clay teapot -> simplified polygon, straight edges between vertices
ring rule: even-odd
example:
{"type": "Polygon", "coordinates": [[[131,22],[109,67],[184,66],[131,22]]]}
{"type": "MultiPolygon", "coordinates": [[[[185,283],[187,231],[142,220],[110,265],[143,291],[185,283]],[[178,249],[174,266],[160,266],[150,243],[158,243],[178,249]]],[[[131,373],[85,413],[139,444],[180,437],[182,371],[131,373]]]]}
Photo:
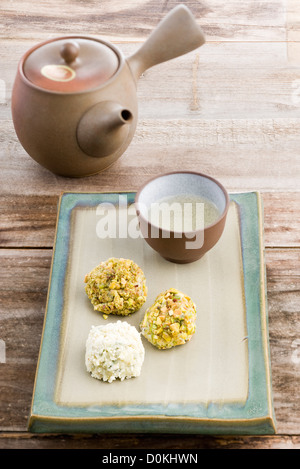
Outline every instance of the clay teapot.
{"type": "Polygon", "coordinates": [[[20,61],[12,93],[12,116],[16,133],[23,147],[32,158],[52,172],[63,176],[74,177],[82,177],[102,171],[116,161],[124,152],[132,140],[136,128],[138,111],[136,87],[138,79],[145,70],[155,65],[189,52],[202,45],[205,41],[203,34],[189,9],[182,4],[171,10],[136,53],[125,59],[117,47],[105,41],[83,36],[71,36],[52,39],[37,45],[29,50],[20,61]]]}

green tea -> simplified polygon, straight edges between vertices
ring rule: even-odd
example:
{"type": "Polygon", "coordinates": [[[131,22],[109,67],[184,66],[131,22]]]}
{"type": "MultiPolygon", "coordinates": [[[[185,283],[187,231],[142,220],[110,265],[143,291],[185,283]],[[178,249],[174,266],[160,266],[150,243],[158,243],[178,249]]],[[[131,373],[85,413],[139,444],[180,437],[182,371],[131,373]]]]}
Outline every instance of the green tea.
{"type": "Polygon", "coordinates": [[[212,224],[220,217],[220,212],[214,203],[204,197],[193,195],[177,195],[162,198],[151,205],[148,214],[148,219],[155,225],[165,230],[170,230],[180,232],[194,231],[212,224]]]}

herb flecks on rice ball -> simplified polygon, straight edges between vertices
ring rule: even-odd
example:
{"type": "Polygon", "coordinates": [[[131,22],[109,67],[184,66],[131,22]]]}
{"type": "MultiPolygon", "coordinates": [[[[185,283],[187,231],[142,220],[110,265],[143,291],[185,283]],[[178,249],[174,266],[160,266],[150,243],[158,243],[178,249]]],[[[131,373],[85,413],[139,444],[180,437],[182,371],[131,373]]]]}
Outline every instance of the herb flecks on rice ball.
{"type": "Polygon", "coordinates": [[[102,262],[89,273],[85,277],[85,290],[95,310],[107,315],[112,314],[126,316],[139,310],[146,300],[147,294],[146,280],[142,269],[135,263],[132,260],[120,258],[111,258],[106,261],[102,262]]]}
{"type": "Polygon", "coordinates": [[[158,349],[168,349],[178,345],[182,345],[189,341],[195,332],[196,324],[196,307],[191,298],[179,291],[172,288],[157,296],[156,300],[152,306],[148,308],[140,325],[143,336],[158,349]]]}
{"type": "Polygon", "coordinates": [[[110,383],[117,379],[122,380],[137,377],[141,374],[141,370],[144,359],[144,349],[140,335],[136,328],[130,325],[125,321],[118,320],[116,323],[109,323],[105,325],[96,326],[92,326],[86,344],[85,364],[92,377],[110,383]]]}

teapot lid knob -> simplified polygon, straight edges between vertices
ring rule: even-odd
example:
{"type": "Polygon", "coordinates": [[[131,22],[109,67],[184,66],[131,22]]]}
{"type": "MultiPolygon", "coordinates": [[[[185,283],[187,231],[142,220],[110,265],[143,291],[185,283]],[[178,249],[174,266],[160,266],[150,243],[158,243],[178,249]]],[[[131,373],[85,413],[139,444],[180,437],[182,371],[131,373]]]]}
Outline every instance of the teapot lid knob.
{"type": "Polygon", "coordinates": [[[60,54],[67,64],[70,64],[75,61],[79,53],[80,47],[78,43],[74,41],[69,41],[65,43],[64,43],[61,48],[60,50],[60,54]]]}

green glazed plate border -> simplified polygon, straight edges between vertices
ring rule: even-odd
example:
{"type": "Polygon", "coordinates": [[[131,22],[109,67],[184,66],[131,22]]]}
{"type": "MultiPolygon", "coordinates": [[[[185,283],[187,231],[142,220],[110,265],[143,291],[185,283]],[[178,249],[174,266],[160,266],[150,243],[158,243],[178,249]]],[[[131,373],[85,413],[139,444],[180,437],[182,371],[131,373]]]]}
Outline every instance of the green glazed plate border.
{"type": "Polygon", "coordinates": [[[249,359],[249,386],[248,399],[244,405],[233,403],[220,406],[211,402],[209,406],[194,404],[184,407],[184,415],[180,414],[180,405],[168,406],[167,413],[165,407],[158,404],[148,405],[132,405],[124,407],[104,406],[97,408],[97,417],[93,408],[93,417],[87,407],[58,406],[54,401],[55,385],[60,343],[64,292],[64,282],[68,259],[71,215],[73,209],[78,206],[95,206],[103,202],[117,203],[119,194],[127,194],[128,203],[134,203],[135,192],[101,193],[72,193],[64,192],[59,201],[55,240],[49,284],[46,310],[28,427],[29,431],[40,433],[84,433],[121,432],[227,434],[276,434],[276,425],[272,397],[266,285],[263,226],[263,209],[261,197],[258,192],[234,193],[229,198],[239,206],[247,322],[249,359]]]}

